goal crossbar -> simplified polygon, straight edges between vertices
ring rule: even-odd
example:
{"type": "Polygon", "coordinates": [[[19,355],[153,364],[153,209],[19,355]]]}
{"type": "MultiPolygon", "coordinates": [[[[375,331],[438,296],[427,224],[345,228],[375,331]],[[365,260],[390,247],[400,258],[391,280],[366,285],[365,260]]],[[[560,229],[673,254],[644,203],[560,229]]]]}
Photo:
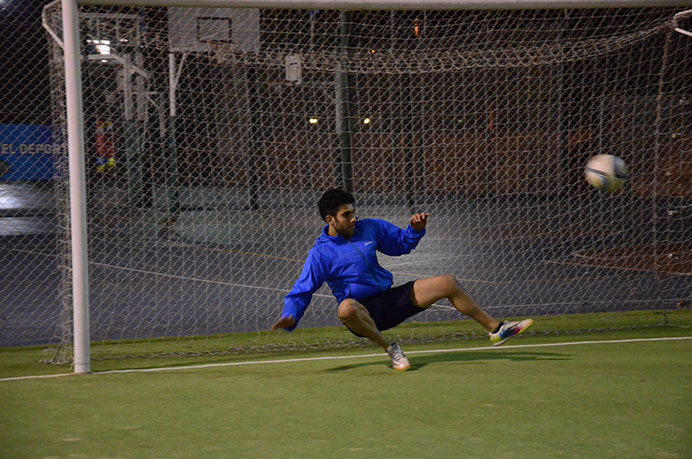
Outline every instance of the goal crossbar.
{"type": "Polygon", "coordinates": [[[584,8],[622,8],[687,6],[692,4],[690,0],[435,0],[422,3],[414,0],[78,0],[77,4],[84,5],[162,7],[220,7],[243,8],[294,9],[353,10],[499,10],[522,9],[561,9],[584,8]]]}

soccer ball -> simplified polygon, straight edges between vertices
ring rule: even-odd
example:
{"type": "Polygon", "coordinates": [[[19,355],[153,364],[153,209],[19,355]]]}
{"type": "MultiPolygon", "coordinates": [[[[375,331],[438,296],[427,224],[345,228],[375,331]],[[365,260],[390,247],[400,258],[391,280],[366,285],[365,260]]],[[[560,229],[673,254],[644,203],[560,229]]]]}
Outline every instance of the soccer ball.
{"type": "Polygon", "coordinates": [[[588,161],[585,171],[586,181],[593,187],[605,192],[611,193],[620,190],[629,177],[627,166],[623,160],[616,156],[605,154],[601,154],[593,157],[588,161]]]}

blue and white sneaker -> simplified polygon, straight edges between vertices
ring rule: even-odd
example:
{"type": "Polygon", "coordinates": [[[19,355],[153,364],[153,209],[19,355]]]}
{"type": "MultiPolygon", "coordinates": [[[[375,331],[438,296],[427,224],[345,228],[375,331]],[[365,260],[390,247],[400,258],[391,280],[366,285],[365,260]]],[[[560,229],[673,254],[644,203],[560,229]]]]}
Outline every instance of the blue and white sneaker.
{"type": "Polygon", "coordinates": [[[504,322],[497,332],[489,332],[490,341],[493,343],[493,346],[497,346],[503,343],[510,338],[522,333],[533,325],[533,319],[526,319],[521,321],[504,322]]]}

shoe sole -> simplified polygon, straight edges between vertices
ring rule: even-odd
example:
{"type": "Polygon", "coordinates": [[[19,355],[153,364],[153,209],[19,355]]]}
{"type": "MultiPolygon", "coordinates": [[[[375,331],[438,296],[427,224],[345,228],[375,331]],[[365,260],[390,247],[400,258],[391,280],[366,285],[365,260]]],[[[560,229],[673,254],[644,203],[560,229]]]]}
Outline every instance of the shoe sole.
{"type": "Polygon", "coordinates": [[[393,364],[392,367],[394,370],[399,371],[405,371],[411,368],[410,362],[407,361],[407,362],[406,366],[400,366],[398,367],[393,364]]]}
{"type": "Polygon", "coordinates": [[[524,328],[522,329],[517,333],[504,339],[499,341],[492,344],[494,346],[498,346],[502,344],[513,337],[517,336],[521,334],[532,326],[534,322],[531,318],[530,323],[524,328]]]}

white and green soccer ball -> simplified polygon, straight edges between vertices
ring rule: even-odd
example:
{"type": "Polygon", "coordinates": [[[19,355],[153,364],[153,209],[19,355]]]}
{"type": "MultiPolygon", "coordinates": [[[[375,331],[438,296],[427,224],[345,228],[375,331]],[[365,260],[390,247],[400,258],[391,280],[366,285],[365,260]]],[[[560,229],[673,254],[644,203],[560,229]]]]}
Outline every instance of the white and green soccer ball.
{"type": "Polygon", "coordinates": [[[607,154],[599,154],[589,159],[585,171],[586,181],[593,187],[605,192],[612,193],[620,190],[629,178],[628,168],[624,161],[619,157],[607,154]]]}

